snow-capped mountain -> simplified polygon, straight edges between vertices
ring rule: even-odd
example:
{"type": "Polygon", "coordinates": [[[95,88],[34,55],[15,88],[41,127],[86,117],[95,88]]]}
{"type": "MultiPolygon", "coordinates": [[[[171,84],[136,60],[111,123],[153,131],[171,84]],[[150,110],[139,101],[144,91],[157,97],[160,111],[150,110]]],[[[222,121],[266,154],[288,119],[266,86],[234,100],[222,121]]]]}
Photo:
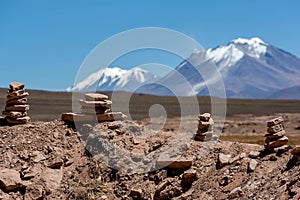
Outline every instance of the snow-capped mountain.
{"type": "Polygon", "coordinates": [[[211,49],[194,53],[187,59],[180,64],[175,70],[160,80],[160,84],[153,84],[144,88],[143,92],[159,95],[174,95],[165,87],[161,87],[161,85],[169,86],[176,89],[177,91],[181,91],[180,95],[209,95],[207,84],[214,84],[214,76],[212,72],[211,78],[204,80],[196,69],[205,69],[209,70],[211,66],[215,64],[223,79],[227,96],[233,98],[266,98],[276,91],[299,85],[300,81],[300,59],[289,53],[282,50],[255,37],[250,39],[239,38],[232,41],[226,46],[221,46],[211,49]],[[190,83],[191,87],[188,91],[182,79],[178,79],[181,76],[190,83]]]}
{"type": "Polygon", "coordinates": [[[92,74],[85,79],[74,86],[67,88],[67,91],[71,92],[82,91],[111,91],[116,90],[129,91],[133,91],[141,85],[151,82],[155,82],[157,80],[157,76],[153,74],[146,70],[136,67],[129,70],[126,70],[115,67],[116,68],[105,68],[98,71],[92,74]]]}

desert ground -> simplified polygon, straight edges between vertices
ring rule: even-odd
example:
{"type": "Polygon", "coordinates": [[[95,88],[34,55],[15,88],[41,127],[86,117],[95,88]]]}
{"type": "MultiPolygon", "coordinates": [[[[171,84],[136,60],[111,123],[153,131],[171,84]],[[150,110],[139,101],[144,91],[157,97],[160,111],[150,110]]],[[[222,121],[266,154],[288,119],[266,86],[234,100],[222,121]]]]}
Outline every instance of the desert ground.
{"type": "MultiPolygon", "coordinates": [[[[178,107],[178,101],[173,97],[159,97],[137,94],[131,97],[129,107],[132,120],[119,121],[96,124],[66,124],[60,120],[61,113],[72,111],[72,94],[63,92],[29,91],[30,95],[29,100],[30,108],[29,115],[33,121],[25,125],[9,126],[0,126],[0,150],[2,155],[0,159],[0,199],[154,199],[158,200],[167,199],[294,199],[300,199],[300,186],[299,161],[293,159],[290,153],[292,147],[300,143],[300,101],[262,100],[249,100],[231,99],[227,101],[227,116],[223,127],[218,121],[218,116],[214,116],[216,129],[220,129],[221,137],[212,143],[190,140],[187,146],[182,147],[182,140],[175,140],[174,146],[179,149],[185,149],[180,157],[184,162],[191,161],[190,165],[173,167],[169,166],[157,167],[157,157],[143,158],[132,156],[104,154],[97,148],[101,145],[101,149],[110,149],[103,144],[111,143],[133,155],[137,153],[151,155],[156,151],[163,152],[175,136],[181,121],[191,122],[186,131],[193,133],[198,114],[191,108],[187,115],[181,116],[178,107]],[[285,120],[284,125],[289,139],[288,148],[277,152],[265,152],[263,144],[267,121],[281,115],[285,120]],[[160,104],[165,106],[168,114],[167,120],[160,131],[155,134],[150,134],[147,128],[151,122],[149,118],[148,111],[152,104],[160,104]],[[147,173],[135,173],[135,162],[146,169],[147,173]],[[105,161],[105,155],[110,155],[109,167],[105,161]],[[223,155],[228,158],[227,162],[222,160],[223,155]]],[[[114,99],[115,109],[126,114],[127,110],[124,106],[124,100],[130,95],[126,93],[120,93],[118,99],[114,99]]],[[[210,98],[204,97],[197,98],[202,112],[210,112],[210,98]]],[[[6,89],[0,89],[0,109],[4,109],[6,89]]],[[[153,118],[160,126],[159,116],[153,118]]],[[[183,102],[189,105],[190,99],[185,98],[183,102]]]]}

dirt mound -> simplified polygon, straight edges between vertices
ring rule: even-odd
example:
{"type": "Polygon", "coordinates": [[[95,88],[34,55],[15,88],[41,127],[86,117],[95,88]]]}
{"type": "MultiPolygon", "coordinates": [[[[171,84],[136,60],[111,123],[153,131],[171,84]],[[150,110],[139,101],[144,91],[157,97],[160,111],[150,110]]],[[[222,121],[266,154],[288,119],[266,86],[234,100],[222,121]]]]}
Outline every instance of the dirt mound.
{"type": "MultiPolygon", "coordinates": [[[[9,127],[5,126],[0,127],[0,149],[1,153],[0,164],[0,199],[148,199],[260,199],[300,199],[300,183],[299,164],[291,158],[289,151],[270,154],[263,153],[264,146],[219,141],[212,147],[210,152],[204,156],[201,152],[204,142],[192,141],[182,157],[192,158],[192,166],[187,168],[183,167],[175,168],[167,167],[157,170],[153,164],[151,172],[138,174],[130,174],[107,167],[104,163],[99,161],[99,155],[93,147],[103,144],[108,141],[118,147],[132,153],[150,153],[167,146],[175,135],[171,128],[145,138],[140,137],[145,130],[144,124],[128,121],[105,122],[94,126],[83,124],[76,130],[69,127],[60,121],[36,122],[28,124],[9,127]],[[92,145],[93,141],[97,141],[97,145],[92,145]]],[[[116,157],[115,162],[122,159],[120,157],[116,157]]],[[[145,161],[137,159],[140,163],[145,161]]]]}

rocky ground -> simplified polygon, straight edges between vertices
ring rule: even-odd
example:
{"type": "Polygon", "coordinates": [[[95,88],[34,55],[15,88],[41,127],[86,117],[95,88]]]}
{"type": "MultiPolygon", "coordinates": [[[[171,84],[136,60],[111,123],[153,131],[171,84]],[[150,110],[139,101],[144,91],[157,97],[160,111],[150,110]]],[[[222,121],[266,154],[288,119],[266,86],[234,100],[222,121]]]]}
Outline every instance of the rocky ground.
{"type": "MultiPolygon", "coordinates": [[[[58,120],[48,122],[34,122],[24,125],[10,126],[0,126],[0,149],[1,153],[0,162],[0,199],[140,199],[262,199],[300,199],[300,183],[299,162],[293,159],[289,152],[275,153],[268,154],[263,151],[264,147],[260,145],[231,142],[219,140],[214,143],[207,142],[191,141],[190,145],[182,147],[182,142],[175,143],[175,147],[184,152],[177,166],[159,168],[156,162],[157,156],[154,152],[163,152],[174,138],[176,130],[175,122],[169,121],[163,130],[154,134],[147,132],[147,122],[120,121],[103,123],[93,126],[86,124],[77,125],[76,128],[69,126],[58,120]],[[149,173],[134,173],[137,169],[134,163],[139,163],[138,167],[149,173]],[[115,153],[114,147],[124,150],[122,154],[115,153]],[[207,154],[203,154],[203,149],[207,150],[207,154]],[[144,157],[144,153],[153,157],[144,157]],[[126,169],[125,173],[122,169],[126,169]]],[[[227,126],[224,131],[228,130],[227,126]]]]}

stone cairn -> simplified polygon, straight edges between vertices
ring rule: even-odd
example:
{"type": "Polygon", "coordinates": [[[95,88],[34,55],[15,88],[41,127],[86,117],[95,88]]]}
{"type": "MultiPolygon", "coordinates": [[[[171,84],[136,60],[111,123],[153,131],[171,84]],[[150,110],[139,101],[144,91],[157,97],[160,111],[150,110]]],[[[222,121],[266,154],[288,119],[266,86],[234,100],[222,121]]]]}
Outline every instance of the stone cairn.
{"type": "Polygon", "coordinates": [[[284,124],[283,126],[284,119],[282,117],[278,117],[267,122],[267,134],[265,134],[266,139],[265,140],[265,149],[269,151],[273,151],[281,147],[285,146],[288,142],[288,138],[289,137],[285,136],[284,124]]]}
{"type": "Polygon", "coordinates": [[[15,125],[20,124],[25,124],[29,122],[31,118],[27,116],[27,111],[29,110],[29,106],[27,103],[27,98],[29,95],[29,93],[25,91],[24,86],[26,86],[22,83],[17,82],[13,82],[9,84],[10,88],[7,93],[7,99],[5,109],[2,113],[5,117],[5,120],[7,124],[15,125]]]}
{"type": "Polygon", "coordinates": [[[199,115],[199,123],[197,133],[195,136],[195,140],[199,141],[203,141],[212,139],[213,135],[213,128],[214,122],[212,118],[210,113],[206,113],[199,115]]]}
{"type": "Polygon", "coordinates": [[[293,155],[293,159],[300,161],[300,145],[295,146],[292,150],[291,153],[293,155]]]}
{"type": "Polygon", "coordinates": [[[96,121],[100,122],[109,121],[122,120],[126,118],[126,117],[127,116],[120,112],[112,112],[109,106],[112,104],[112,101],[108,99],[108,96],[103,94],[97,93],[88,93],[84,95],[85,99],[86,100],[80,99],[79,102],[81,106],[81,112],[79,113],[63,113],[62,116],[62,120],[66,122],[72,122],[77,121],[75,122],[92,121],[96,121]]]}

